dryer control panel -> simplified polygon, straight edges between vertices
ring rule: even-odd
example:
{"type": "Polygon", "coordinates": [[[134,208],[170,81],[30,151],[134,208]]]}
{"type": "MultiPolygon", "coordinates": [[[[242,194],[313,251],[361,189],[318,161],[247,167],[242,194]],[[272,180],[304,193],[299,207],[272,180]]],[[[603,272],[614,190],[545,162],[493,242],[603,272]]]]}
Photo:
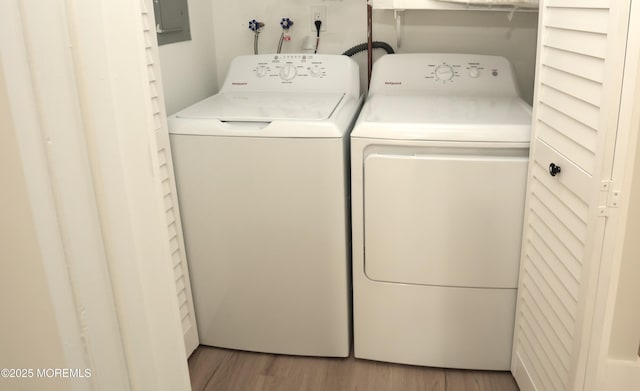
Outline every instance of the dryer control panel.
{"type": "Polygon", "coordinates": [[[290,91],[301,92],[305,91],[316,92],[339,92],[351,94],[355,97],[359,97],[359,77],[358,66],[351,58],[340,55],[299,54],[267,54],[263,55],[243,56],[235,58],[232,62],[221,92],[247,92],[256,91],[283,92],[290,91]]]}
{"type": "Polygon", "coordinates": [[[434,95],[445,95],[518,96],[518,90],[511,64],[506,58],[497,56],[458,54],[398,54],[383,56],[374,65],[370,90],[369,94],[381,93],[386,94],[392,94],[396,91],[404,94],[412,91],[428,93],[434,95]]]}

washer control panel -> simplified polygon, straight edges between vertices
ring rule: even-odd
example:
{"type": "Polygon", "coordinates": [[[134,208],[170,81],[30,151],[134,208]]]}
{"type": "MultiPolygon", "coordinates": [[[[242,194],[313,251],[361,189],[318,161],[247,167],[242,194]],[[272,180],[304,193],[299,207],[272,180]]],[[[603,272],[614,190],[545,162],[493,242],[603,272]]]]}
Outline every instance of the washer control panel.
{"type": "Polygon", "coordinates": [[[370,94],[382,91],[386,93],[405,90],[422,91],[427,93],[447,95],[458,94],[496,96],[517,96],[517,86],[511,65],[505,57],[494,56],[463,54],[430,54],[397,54],[380,58],[375,64],[371,83],[370,94]]]}
{"type": "Polygon", "coordinates": [[[221,91],[246,92],[258,91],[263,92],[300,92],[304,91],[323,92],[340,92],[352,94],[357,98],[360,94],[360,83],[358,66],[351,58],[341,55],[309,54],[266,54],[262,55],[252,55],[236,57],[231,64],[221,91]]]}
{"type": "Polygon", "coordinates": [[[296,79],[310,77],[318,79],[324,79],[330,77],[328,73],[331,66],[326,64],[322,56],[318,56],[303,54],[293,55],[281,54],[275,54],[267,58],[262,58],[257,61],[253,70],[258,78],[268,77],[269,78],[280,79],[279,81],[283,83],[290,83],[295,81],[296,79]]]}
{"type": "Polygon", "coordinates": [[[340,55],[312,54],[265,54],[263,55],[252,55],[236,57],[231,64],[221,91],[246,92],[256,91],[267,92],[300,92],[304,91],[317,92],[339,92],[351,94],[356,97],[360,97],[360,79],[358,67],[354,60],[346,56],[340,55]]]}
{"type": "Polygon", "coordinates": [[[265,78],[263,77],[278,79],[283,83],[287,83],[294,82],[296,79],[309,77],[319,79],[323,79],[329,77],[327,72],[331,66],[326,65],[322,56],[312,55],[288,55],[273,55],[266,58],[261,58],[257,61],[253,70],[258,78],[265,78]]]}

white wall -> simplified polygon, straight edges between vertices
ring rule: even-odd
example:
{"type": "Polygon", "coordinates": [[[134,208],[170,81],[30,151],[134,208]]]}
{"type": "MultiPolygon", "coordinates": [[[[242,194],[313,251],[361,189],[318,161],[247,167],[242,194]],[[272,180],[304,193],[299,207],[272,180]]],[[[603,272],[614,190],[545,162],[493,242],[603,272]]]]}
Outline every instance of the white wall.
{"type": "Polygon", "coordinates": [[[171,114],[189,105],[215,93],[217,89],[217,75],[214,49],[213,26],[213,20],[214,11],[212,7],[212,0],[188,0],[191,35],[191,41],[163,45],[159,48],[163,86],[167,113],[171,114]]]}
{"type": "MultiPolygon", "coordinates": [[[[637,302],[640,297],[640,242],[638,238],[640,234],[640,152],[640,137],[636,143],[631,143],[630,148],[636,150],[635,161],[630,163],[633,176],[629,194],[629,208],[627,213],[619,277],[617,284],[613,322],[610,334],[608,352],[604,352],[606,359],[603,390],[632,391],[640,390],[640,307],[637,302]]],[[[640,102],[640,91],[636,91],[635,102],[640,102]]],[[[636,132],[638,132],[638,123],[636,119],[636,132]]],[[[640,112],[635,115],[638,118],[640,112]]]]}
{"type": "Polygon", "coordinates": [[[231,60],[238,55],[253,54],[254,33],[248,29],[248,20],[255,19],[265,23],[259,39],[259,53],[275,53],[282,30],[279,23],[284,16],[293,20],[294,24],[290,31],[291,41],[283,43],[283,53],[301,52],[304,40],[308,36],[315,40],[315,31],[311,30],[309,5],[315,4],[327,6],[327,31],[322,33],[318,53],[340,53],[354,45],[366,41],[366,4],[364,0],[349,0],[338,2],[303,0],[248,0],[232,3],[225,0],[213,0],[216,55],[218,66],[218,81],[221,86],[231,60]]]}
{"type": "MultiPolygon", "coordinates": [[[[634,174],[630,195],[629,207],[622,259],[617,294],[609,355],[611,359],[626,360],[638,359],[640,347],[640,306],[638,302],[640,295],[640,243],[638,239],[640,235],[640,152],[636,155],[635,163],[632,169],[634,174]]],[[[640,151],[640,137],[635,150],[640,151]]]]}
{"type": "MultiPolygon", "coordinates": [[[[260,36],[260,53],[275,53],[281,29],[279,23],[282,17],[288,17],[294,20],[294,25],[290,31],[293,40],[284,44],[283,52],[301,52],[305,37],[312,36],[309,6],[319,4],[327,7],[327,31],[322,33],[318,53],[341,53],[353,46],[366,41],[366,0],[345,0],[340,2],[312,0],[249,0],[233,3],[222,0],[211,0],[213,4],[213,16],[216,56],[218,67],[218,84],[222,84],[231,59],[236,56],[253,53],[253,34],[248,28],[248,21],[252,19],[263,21],[265,26],[260,36]]],[[[537,13],[516,13],[511,23],[507,18],[507,12],[432,11],[405,11],[402,33],[403,46],[397,52],[461,52],[502,55],[510,59],[515,66],[522,95],[528,102],[532,100],[537,30],[537,13]]],[[[393,11],[374,11],[373,40],[387,41],[396,49],[395,22],[393,11]]],[[[361,53],[354,57],[360,65],[363,82],[366,71],[366,53],[361,53]]],[[[382,55],[383,51],[376,49],[376,57],[382,55]]]]}

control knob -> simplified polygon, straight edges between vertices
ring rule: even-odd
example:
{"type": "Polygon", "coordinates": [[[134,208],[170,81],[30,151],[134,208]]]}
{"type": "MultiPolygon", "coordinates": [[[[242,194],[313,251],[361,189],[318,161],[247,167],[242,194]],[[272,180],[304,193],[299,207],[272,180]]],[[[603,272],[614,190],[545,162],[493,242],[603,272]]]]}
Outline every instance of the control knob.
{"type": "Polygon", "coordinates": [[[312,65],[314,66],[309,67],[309,72],[312,77],[316,78],[321,76],[322,72],[322,70],[316,65],[312,65]]]}
{"type": "Polygon", "coordinates": [[[267,73],[267,68],[264,66],[258,66],[256,69],[256,76],[260,78],[264,77],[267,73]]]}
{"type": "Polygon", "coordinates": [[[448,81],[453,79],[454,75],[454,71],[452,67],[450,65],[442,64],[435,69],[435,76],[436,80],[443,81],[448,81]]]}
{"type": "Polygon", "coordinates": [[[288,81],[293,80],[296,76],[297,75],[297,71],[296,67],[292,64],[287,63],[282,66],[280,70],[280,76],[282,80],[288,81]]]}

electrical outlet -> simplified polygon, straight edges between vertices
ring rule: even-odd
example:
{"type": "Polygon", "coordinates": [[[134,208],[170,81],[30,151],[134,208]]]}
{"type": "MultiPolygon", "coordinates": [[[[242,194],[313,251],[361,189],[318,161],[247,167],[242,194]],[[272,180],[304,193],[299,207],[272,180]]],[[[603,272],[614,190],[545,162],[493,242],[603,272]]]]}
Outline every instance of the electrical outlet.
{"type": "Polygon", "coordinates": [[[327,30],[327,7],[323,5],[310,6],[310,24],[312,32],[316,32],[316,28],[314,22],[318,20],[322,21],[321,28],[322,33],[327,30]]]}

